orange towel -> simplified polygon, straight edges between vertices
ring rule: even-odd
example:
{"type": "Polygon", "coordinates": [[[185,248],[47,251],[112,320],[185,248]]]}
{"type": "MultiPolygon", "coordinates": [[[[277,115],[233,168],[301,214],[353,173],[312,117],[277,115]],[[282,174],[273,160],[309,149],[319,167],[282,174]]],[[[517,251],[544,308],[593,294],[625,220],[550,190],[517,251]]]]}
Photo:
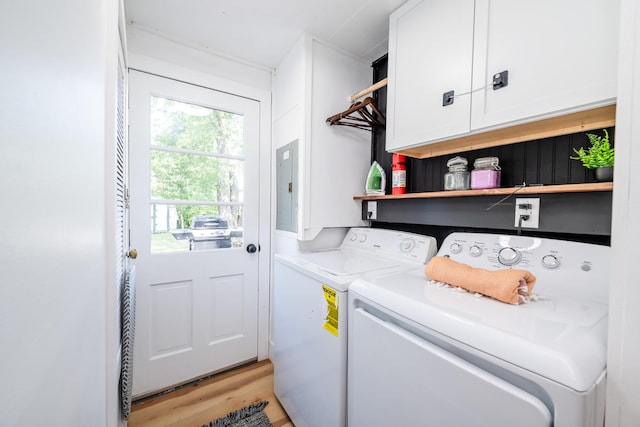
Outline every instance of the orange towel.
{"type": "Polygon", "coordinates": [[[459,263],[447,257],[435,256],[425,266],[425,273],[427,277],[433,280],[445,283],[494,298],[500,301],[512,304],[518,304],[530,295],[536,280],[535,276],[526,270],[518,270],[508,269],[493,271],[480,268],[475,268],[463,263],[459,263]]]}

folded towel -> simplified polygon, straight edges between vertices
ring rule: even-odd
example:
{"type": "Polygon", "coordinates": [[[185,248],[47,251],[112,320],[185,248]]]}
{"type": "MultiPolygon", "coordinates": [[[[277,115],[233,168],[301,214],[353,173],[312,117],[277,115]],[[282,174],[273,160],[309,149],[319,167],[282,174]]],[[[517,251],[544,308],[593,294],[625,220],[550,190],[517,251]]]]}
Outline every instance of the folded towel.
{"type": "Polygon", "coordinates": [[[530,296],[536,281],[535,276],[526,270],[518,270],[508,269],[493,271],[480,268],[475,268],[468,265],[454,261],[447,257],[435,256],[425,266],[425,273],[428,278],[455,286],[491,297],[500,301],[512,304],[518,304],[525,301],[525,297],[530,296]]]}

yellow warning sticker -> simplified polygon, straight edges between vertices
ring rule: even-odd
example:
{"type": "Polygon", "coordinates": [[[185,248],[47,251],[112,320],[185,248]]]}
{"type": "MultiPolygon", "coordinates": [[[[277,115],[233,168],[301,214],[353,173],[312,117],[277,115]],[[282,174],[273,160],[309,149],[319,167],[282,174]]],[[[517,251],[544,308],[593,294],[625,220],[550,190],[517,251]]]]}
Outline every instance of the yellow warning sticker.
{"type": "Polygon", "coordinates": [[[338,313],[339,297],[335,290],[323,284],[322,286],[327,304],[327,313],[325,318],[325,322],[322,327],[332,334],[337,337],[338,335],[338,313]]]}

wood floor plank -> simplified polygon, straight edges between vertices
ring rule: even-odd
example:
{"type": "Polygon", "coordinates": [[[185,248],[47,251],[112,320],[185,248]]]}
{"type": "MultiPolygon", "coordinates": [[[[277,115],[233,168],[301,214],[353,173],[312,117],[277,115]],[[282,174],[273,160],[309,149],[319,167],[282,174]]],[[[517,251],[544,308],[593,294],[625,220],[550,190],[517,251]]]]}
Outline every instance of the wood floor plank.
{"type": "Polygon", "coordinates": [[[269,359],[232,370],[182,387],[172,392],[134,402],[128,425],[132,427],[199,427],[215,419],[253,403],[263,400],[269,401],[265,411],[274,427],[294,427],[273,392],[273,365],[269,359]]]}

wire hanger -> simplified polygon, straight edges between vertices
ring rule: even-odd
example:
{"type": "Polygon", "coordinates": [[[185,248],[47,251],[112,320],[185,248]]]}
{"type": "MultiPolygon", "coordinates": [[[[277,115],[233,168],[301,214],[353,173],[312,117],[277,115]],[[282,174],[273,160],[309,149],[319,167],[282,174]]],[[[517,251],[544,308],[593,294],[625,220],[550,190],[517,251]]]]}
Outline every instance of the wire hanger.
{"type": "Polygon", "coordinates": [[[363,96],[373,92],[378,89],[387,85],[388,79],[385,78],[380,81],[361,91],[349,98],[352,103],[348,109],[336,115],[330,117],[325,121],[330,125],[340,125],[354,127],[361,129],[369,130],[381,128],[385,127],[386,120],[384,116],[378,109],[375,103],[371,97],[366,98],[360,102],[354,102],[363,96]]]}

